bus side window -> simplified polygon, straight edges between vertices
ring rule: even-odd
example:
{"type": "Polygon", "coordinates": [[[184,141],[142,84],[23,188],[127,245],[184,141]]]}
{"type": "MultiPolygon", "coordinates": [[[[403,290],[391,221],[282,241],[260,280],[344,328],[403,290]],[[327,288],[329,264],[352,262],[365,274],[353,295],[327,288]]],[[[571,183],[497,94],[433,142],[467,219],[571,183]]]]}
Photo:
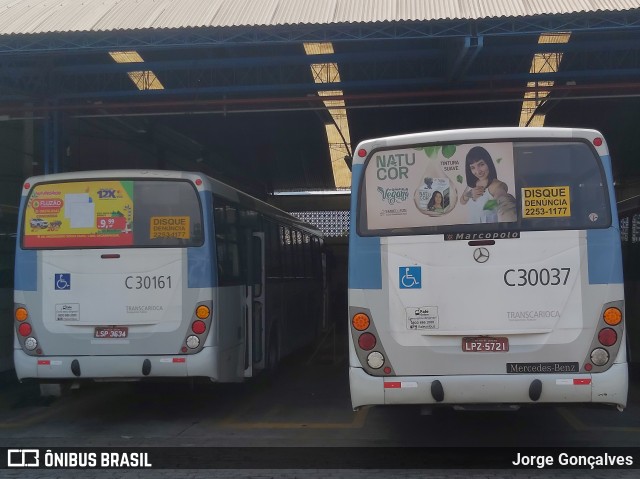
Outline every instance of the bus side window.
{"type": "Polygon", "coordinates": [[[281,248],[279,236],[279,231],[277,226],[269,221],[265,221],[265,228],[266,248],[265,253],[266,273],[269,278],[280,278],[282,275],[282,264],[280,260],[280,248],[281,248]]]}
{"type": "Polygon", "coordinates": [[[215,200],[214,214],[218,270],[218,274],[220,285],[225,285],[240,284],[241,279],[240,258],[238,239],[237,211],[234,207],[227,205],[217,197],[215,200]]]}
{"type": "Polygon", "coordinates": [[[281,260],[283,267],[282,273],[284,278],[291,278],[293,273],[292,268],[292,245],[291,230],[286,226],[281,226],[280,228],[281,260]]]}

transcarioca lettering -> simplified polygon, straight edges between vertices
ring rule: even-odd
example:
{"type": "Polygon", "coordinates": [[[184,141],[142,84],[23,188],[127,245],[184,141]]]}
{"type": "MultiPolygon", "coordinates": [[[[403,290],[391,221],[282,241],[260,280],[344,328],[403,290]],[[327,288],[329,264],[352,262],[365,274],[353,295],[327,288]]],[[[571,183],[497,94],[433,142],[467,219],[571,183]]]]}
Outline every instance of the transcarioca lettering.
{"type": "Polygon", "coordinates": [[[537,311],[534,310],[530,311],[511,311],[507,312],[508,319],[534,319],[545,318],[560,317],[560,312],[556,310],[543,310],[537,311]]]}

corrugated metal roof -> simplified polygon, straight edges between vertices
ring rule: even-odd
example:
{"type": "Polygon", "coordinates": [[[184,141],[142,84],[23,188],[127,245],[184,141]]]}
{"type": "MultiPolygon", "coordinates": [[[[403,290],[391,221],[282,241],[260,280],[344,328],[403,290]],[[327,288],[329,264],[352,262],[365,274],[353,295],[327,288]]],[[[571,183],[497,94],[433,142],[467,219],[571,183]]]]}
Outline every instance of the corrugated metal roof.
{"type": "Polygon", "coordinates": [[[361,23],[512,17],[602,11],[622,11],[640,8],[640,0],[258,0],[24,0],[0,0],[0,35],[82,31],[96,31],[209,27],[264,26],[307,24],[361,23]]]}

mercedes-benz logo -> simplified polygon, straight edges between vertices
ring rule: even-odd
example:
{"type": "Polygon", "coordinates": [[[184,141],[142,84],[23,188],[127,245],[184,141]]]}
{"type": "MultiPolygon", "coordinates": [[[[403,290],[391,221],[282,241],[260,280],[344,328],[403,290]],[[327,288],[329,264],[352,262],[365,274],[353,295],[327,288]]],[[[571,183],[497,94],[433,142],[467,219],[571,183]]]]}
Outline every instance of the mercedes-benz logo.
{"type": "Polygon", "coordinates": [[[488,260],[490,255],[488,250],[486,248],[482,247],[480,248],[476,248],[473,253],[473,257],[476,262],[480,263],[484,263],[488,260]]]}

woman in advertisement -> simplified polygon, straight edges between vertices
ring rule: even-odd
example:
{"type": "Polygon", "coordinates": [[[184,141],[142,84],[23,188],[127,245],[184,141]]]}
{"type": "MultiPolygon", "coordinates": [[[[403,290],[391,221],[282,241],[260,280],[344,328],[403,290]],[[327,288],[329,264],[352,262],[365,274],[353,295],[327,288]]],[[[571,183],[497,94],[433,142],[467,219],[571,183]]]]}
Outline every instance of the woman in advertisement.
{"type": "Polygon", "coordinates": [[[427,206],[428,210],[433,212],[442,214],[445,212],[444,199],[442,194],[440,191],[436,190],[433,194],[427,206]]]}
{"type": "Polygon", "coordinates": [[[468,205],[470,223],[516,222],[515,198],[509,193],[507,185],[498,179],[496,169],[490,154],[486,149],[480,146],[476,146],[469,151],[466,157],[466,164],[465,168],[468,187],[465,190],[461,198],[461,204],[468,205]]]}

